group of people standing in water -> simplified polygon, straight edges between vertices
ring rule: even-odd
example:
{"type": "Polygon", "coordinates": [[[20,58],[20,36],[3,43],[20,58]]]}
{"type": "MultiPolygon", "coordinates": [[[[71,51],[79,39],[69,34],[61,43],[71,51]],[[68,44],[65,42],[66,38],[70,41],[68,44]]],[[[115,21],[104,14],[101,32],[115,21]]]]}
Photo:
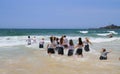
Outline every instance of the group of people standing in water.
{"type": "MultiPolygon", "coordinates": [[[[73,49],[77,49],[75,53],[75,56],[76,54],[79,58],[79,56],[83,57],[83,49],[87,52],[89,52],[90,51],[89,44],[92,44],[87,37],[86,39],[85,37],[85,41],[82,41],[82,38],[78,38],[78,44],[77,42],[76,46],[71,38],[68,42],[68,40],[65,35],[63,36],[60,38],[59,38],[52,36],[50,38],[50,42],[47,46],[47,53],[50,54],[48,55],[55,54],[56,51],[58,55],[64,55],[64,50],[68,49],[68,51],[67,55],[69,56],[73,56],[75,50],[73,49]]],[[[112,51],[109,52],[105,50],[107,49],[103,48],[102,47],[102,51],[101,54],[99,58],[101,60],[107,60],[107,54],[111,52],[112,51]]]]}
{"type": "Polygon", "coordinates": [[[87,37],[86,39],[85,37],[85,41],[82,41],[82,38],[78,38],[78,43],[76,46],[74,43],[72,39],[71,38],[68,42],[68,40],[65,35],[63,36],[60,38],[59,38],[52,36],[50,38],[50,42],[47,46],[47,52],[49,55],[54,54],[55,54],[56,51],[58,54],[59,55],[64,55],[64,50],[68,49],[68,54],[66,55],[71,56],[73,56],[74,52],[74,49],[77,49],[75,53],[75,55],[83,57],[83,48],[84,46],[84,50],[87,52],[90,51],[89,46],[89,44],[92,44],[87,37]]]}
{"type": "MultiPolygon", "coordinates": [[[[31,45],[32,44],[37,43],[37,41],[35,35],[32,39],[29,35],[28,38],[26,41],[27,41],[27,45],[31,45]]],[[[42,39],[39,41],[39,48],[44,48],[44,38],[40,38],[42,39]]]]}
{"type": "MultiPolygon", "coordinates": [[[[64,50],[67,50],[68,48],[68,52],[67,55],[69,56],[73,56],[74,55],[74,51],[76,56],[77,54],[78,58],[79,56],[83,57],[83,49],[87,52],[91,51],[90,50],[89,45],[92,44],[87,37],[86,39],[85,37],[85,41],[82,41],[82,38],[79,37],[78,39],[78,43],[75,45],[72,39],[68,40],[66,36],[65,35],[63,36],[60,38],[59,38],[52,36],[50,38],[50,43],[48,43],[47,48],[47,52],[49,55],[57,53],[59,55],[64,55],[64,50]],[[74,50],[77,49],[76,51],[74,50]]],[[[101,60],[107,60],[107,54],[111,52],[107,52],[105,48],[102,48],[102,50],[101,54],[99,58],[101,60]]],[[[32,40],[30,37],[29,35],[27,41],[29,46],[30,44],[31,46],[32,41],[34,43],[36,43],[36,37],[32,37],[34,38],[32,40]]],[[[40,38],[42,39],[39,41],[39,48],[44,48],[44,38],[40,38]]]]}

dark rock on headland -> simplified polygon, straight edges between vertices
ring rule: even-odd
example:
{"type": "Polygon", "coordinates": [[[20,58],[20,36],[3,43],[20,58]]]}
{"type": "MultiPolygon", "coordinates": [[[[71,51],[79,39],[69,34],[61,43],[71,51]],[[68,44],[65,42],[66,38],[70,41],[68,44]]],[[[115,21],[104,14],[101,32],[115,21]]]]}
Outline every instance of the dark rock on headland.
{"type": "Polygon", "coordinates": [[[104,27],[100,27],[99,29],[120,29],[120,26],[119,26],[112,24],[104,27]]]}

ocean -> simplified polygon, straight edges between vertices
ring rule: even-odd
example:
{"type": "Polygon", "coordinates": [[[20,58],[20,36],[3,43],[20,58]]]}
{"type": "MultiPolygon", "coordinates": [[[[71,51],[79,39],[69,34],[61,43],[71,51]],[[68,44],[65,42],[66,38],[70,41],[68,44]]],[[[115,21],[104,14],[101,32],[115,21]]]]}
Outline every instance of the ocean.
{"type": "Polygon", "coordinates": [[[0,74],[62,74],[68,74],[66,73],[73,74],[120,74],[120,33],[120,29],[0,29],[0,70],[0,74]],[[90,52],[87,52],[83,51],[84,58],[77,58],[76,56],[70,57],[67,56],[67,54],[68,50],[63,50],[65,51],[65,55],[64,56],[60,56],[56,54],[51,56],[48,56],[46,46],[50,41],[49,42],[49,37],[51,36],[55,36],[59,38],[63,35],[66,35],[68,39],[68,40],[73,39],[75,46],[77,43],[77,41],[80,36],[84,42],[85,37],[88,37],[92,43],[92,45],[90,45],[90,52]],[[104,61],[101,61],[99,60],[100,52],[102,48],[106,48],[107,50],[112,52],[108,54],[108,60],[104,61]],[[37,43],[32,43],[32,45],[28,46],[26,41],[29,35],[31,38],[36,37],[37,43]],[[39,48],[39,42],[41,38],[44,38],[45,40],[45,47],[42,49],[39,48]],[[108,37],[109,33],[110,35],[112,32],[113,37],[111,38],[108,37]]]}
{"type": "Polygon", "coordinates": [[[86,37],[90,38],[92,42],[98,43],[101,42],[108,42],[118,40],[120,40],[120,29],[111,29],[113,30],[104,29],[100,30],[102,29],[0,29],[0,46],[8,46],[19,45],[23,45],[27,42],[24,41],[28,38],[26,37],[29,36],[34,37],[34,35],[39,42],[40,38],[43,38],[41,37],[45,38],[46,43],[47,42],[49,41],[49,37],[52,36],[52,35],[60,38],[62,35],[66,35],[68,39],[73,39],[74,41],[78,41],[76,40],[80,37],[84,39],[86,37]],[[109,35],[111,33],[113,34],[113,38],[110,38],[106,35],[109,35]]]}

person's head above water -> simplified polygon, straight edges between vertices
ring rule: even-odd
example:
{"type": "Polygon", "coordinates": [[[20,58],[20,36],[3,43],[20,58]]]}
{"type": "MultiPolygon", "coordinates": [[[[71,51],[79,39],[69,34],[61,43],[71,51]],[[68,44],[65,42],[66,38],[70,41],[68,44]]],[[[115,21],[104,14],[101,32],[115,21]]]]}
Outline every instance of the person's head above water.
{"type": "Polygon", "coordinates": [[[30,36],[27,37],[30,38],[30,36]]]}
{"type": "Polygon", "coordinates": [[[102,51],[105,52],[107,50],[104,48],[102,48],[102,51]]]}

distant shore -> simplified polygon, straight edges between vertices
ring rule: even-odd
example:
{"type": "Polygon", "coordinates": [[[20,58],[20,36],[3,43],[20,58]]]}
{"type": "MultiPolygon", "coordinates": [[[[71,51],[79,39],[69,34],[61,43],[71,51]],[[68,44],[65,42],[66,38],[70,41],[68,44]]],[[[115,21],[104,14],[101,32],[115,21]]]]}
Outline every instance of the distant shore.
{"type": "Polygon", "coordinates": [[[120,29],[120,26],[119,26],[112,24],[110,25],[106,25],[108,26],[97,28],[100,29],[120,29]]]}

